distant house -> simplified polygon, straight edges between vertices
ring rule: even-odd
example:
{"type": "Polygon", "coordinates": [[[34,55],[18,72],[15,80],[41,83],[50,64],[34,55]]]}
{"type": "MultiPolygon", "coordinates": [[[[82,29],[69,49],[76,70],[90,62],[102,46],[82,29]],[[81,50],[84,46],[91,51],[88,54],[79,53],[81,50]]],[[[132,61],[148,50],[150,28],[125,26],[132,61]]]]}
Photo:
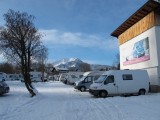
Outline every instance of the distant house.
{"type": "Polygon", "coordinates": [[[52,72],[55,73],[66,73],[70,71],[66,68],[63,68],[53,67],[52,72]]]}
{"type": "Polygon", "coordinates": [[[160,91],[160,40],[160,0],[148,0],[145,4],[132,15],[124,22],[114,31],[111,34],[112,36],[117,37],[119,42],[120,56],[120,69],[143,69],[147,70],[150,78],[150,83],[152,86],[152,91],[160,91]]]}

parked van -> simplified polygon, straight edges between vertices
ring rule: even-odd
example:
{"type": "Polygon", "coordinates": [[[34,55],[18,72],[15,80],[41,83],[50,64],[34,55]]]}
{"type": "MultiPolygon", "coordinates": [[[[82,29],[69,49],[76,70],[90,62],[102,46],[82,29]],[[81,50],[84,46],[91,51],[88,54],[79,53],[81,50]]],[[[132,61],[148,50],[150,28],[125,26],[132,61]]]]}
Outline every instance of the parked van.
{"type": "Polygon", "coordinates": [[[42,82],[42,72],[38,72],[32,71],[34,72],[30,72],[30,78],[32,82],[42,82]]]}
{"type": "MultiPolygon", "coordinates": [[[[32,82],[42,82],[42,73],[41,72],[37,72],[33,71],[34,72],[30,72],[30,78],[32,82]]],[[[21,82],[24,82],[24,79],[22,79],[21,82]]]]}
{"type": "Polygon", "coordinates": [[[74,84],[75,82],[80,80],[83,76],[84,72],[68,72],[67,75],[67,84],[74,84]]]}
{"type": "Polygon", "coordinates": [[[22,74],[7,74],[6,80],[9,81],[22,81],[23,79],[23,78],[22,74]]]}
{"type": "Polygon", "coordinates": [[[67,73],[61,73],[59,77],[59,81],[60,81],[66,84],[67,82],[67,73]]]}
{"type": "Polygon", "coordinates": [[[97,80],[100,76],[101,75],[105,72],[103,71],[92,71],[88,72],[85,72],[83,75],[83,76],[79,81],[75,82],[75,87],[74,88],[79,90],[83,92],[84,90],[85,92],[87,88],[88,90],[90,86],[93,82],[93,81],[97,80]]]}
{"type": "Polygon", "coordinates": [[[145,95],[145,93],[149,91],[149,78],[148,74],[146,70],[112,70],[104,72],[104,74],[99,77],[99,79],[92,84],[89,91],[92,95],[97,96],[106,97],[108,95],[121,95],[134,94],[145,95]]]}

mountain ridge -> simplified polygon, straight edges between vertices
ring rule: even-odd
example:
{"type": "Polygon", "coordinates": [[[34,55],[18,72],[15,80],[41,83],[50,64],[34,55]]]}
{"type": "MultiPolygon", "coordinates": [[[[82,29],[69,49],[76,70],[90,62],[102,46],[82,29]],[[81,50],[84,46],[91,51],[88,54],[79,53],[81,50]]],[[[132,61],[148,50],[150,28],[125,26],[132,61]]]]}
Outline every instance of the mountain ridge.
{"type": "MultiPolygon", "coordinates": [[[[81,65],[87,62],[83,62],[81,59],[77,58],[64,58],[60,60],[58,60],[53,63],[54,67],[60,68],[64,68],[71,69],[72,68],[73,69],[74,67],[75,70],[80,69],[81,65]]],[[[110,68],[112,66],[106,65],[94,64],[86,63],[90,65],[91,70],[102,70],[103,68],[103,70],[107,68],[110,68]]]]}

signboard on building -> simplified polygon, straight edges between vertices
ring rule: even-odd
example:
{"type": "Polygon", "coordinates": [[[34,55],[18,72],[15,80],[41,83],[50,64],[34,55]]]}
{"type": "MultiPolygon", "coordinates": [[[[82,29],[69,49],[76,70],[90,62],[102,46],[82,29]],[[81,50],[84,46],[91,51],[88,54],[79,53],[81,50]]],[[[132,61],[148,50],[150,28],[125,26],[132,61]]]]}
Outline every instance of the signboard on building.
{"type": "Polygon", "coordinates": [[[149,42],[148,37],[146,38],[141,40],[137,42],[136,42],[133,44],[129,46],[128,46],[125,48],[123,50],[124,53],[122,57],[123,57],[123,65],[128,65],[137,63],[149,60],[150,59],[149,48],[149,42]]]}

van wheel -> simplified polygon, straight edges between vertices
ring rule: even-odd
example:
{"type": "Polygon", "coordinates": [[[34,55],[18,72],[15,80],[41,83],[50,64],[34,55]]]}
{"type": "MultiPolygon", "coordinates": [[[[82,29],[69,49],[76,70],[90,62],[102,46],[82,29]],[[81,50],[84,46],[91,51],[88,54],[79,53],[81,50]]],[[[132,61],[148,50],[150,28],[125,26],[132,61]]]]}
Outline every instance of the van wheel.
{"type": "Polygon", "coordinates": [[[105,91],[101,91],[100,93],[100,97],[104,97],[103,98],[107,97],[107,92],[105,91]]]}
{"type": "Polygon", "coordinates": [[[83,85],[80,89],[81,93],[82,92],[86,91],[86,89],[83,85]]]}
{"type": "Polygon", "coordinates": [[[145,90],[144,89],[140,89],[138,94],[141,95],[145,95],[145,90]]]}

